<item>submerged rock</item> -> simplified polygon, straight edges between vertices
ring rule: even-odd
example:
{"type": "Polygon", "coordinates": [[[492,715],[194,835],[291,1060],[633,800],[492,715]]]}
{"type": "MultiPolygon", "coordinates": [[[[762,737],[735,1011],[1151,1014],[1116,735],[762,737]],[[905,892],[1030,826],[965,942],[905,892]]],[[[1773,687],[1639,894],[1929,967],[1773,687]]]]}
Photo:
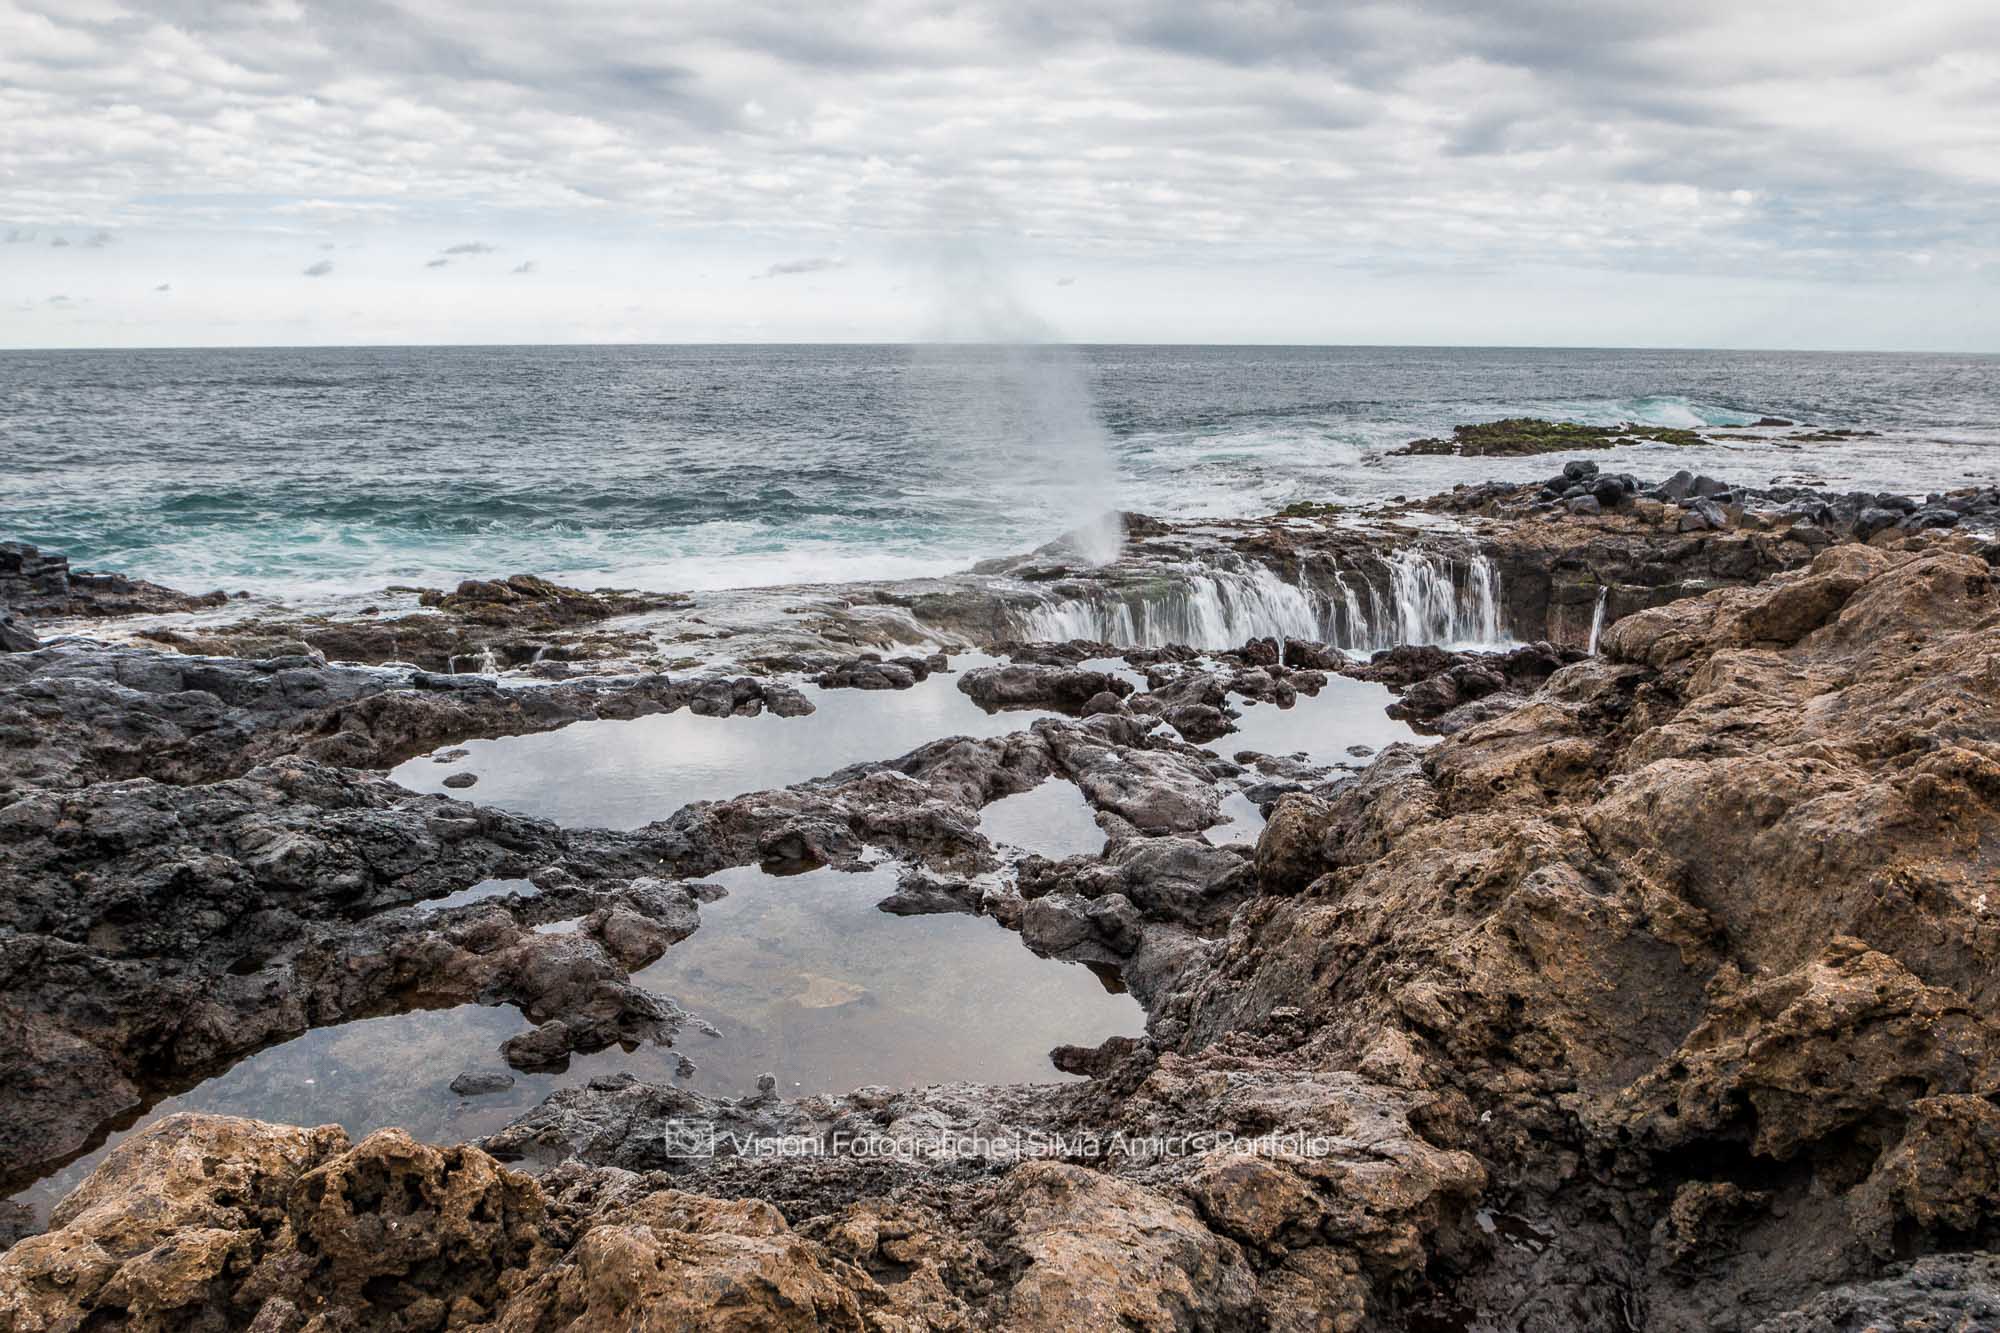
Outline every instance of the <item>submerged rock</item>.
{"type": "Polygon", "coordinates": [[[463,581],[454,591],[418,590],[419,610],[405,614],[322,615],[267,612],[232,623],[153,627],[140,632],[147,641],[195,655],[257,657],[304,651],[335,661],[364,664],[410,663],[432,671],[485,673],[532,663],[626,657],[647,651],[650,641],[644,633],[603,627],[615,618],[687,606],[686,596],[610,589],[588,591],[562,586],[533,575],[517,574],[504,579],[463,581]]]}

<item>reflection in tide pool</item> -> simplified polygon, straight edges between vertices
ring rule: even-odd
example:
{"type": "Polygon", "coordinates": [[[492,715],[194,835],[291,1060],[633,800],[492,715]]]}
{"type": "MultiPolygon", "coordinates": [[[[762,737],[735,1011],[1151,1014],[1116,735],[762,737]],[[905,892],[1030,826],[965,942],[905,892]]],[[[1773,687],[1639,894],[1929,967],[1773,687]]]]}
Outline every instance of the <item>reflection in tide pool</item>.
{"type": "MultiPolygon", "coordinates": [[[[1040,958],[993,920],[958,913],[900,918],[875,907],[895,889],[896,869],[887,866],[856,874],[826,869],[781,878],[747,866],[710,877],[730,890],[728,896],[702,906],[700,930],[636,977],[641,985],[672,998],[721,1031],[716,1039],[686,1031],[677,1049],[699,1065],[690,1085],[717,1095],[748,1095],[762,1072],[773,1073],[785,1096],[843,1090],[867,1084],[910,1086],[957,1080],[1003,1083],[1065,1081],[1047,1055],[1058,1044],[1094,1045],[1111,1036],[1141,1034],[1145,1016],[1137,1002],[1082,966],[1040,958]]],[[[667,1056],[644,1050],[634,1057],[578,1059],[571,1068],[604,1072],[667,1056]]]]}
{"type": "Polygon", "coordinates": [[[453,1142],[491,1133],[540,1101],[559,1082],[554,1076],[514,1074],[514,1086],[497,1094],[467,1099],[449,1092],[449,1083],[467,1069],[506,1072],[496,1048],[529,1025],[514,1008],[468,1005],[353,1021],[317,1029],[253,1055],[183,1093],[160,1100],[129,1125],[116,1130],[102,1147],[67,1165],[14,1197],[45,1218],[47,1209],[82,1181],[117,1143],[167,1115],[183,1111],[242,1116],[302,1126],[339,1124],[356,1138],[381,1127],[398,1126],[423,1141],[453,1142]]]}
{"type": "Polygon", "coordinates": [[[1387,686],[1335,675],[1314,697],[1301,694],[1290,709],[1231,695],[1229,705],[1242,715],[1234,723],[1236,729],[1204,747],[1227,758],[1245,750],[1273,756],[1304,754],[1317,765],[1366,763],[1367,756],[1350,754],[1350,747],[1365,746],[1369,755],[1391,743],[1423,741],[1404,723],[1387,716],[1385,710],[1396,698],[1387,686]]]}
{"type": "Polygon", "coordinates": [[[488,879],[442,897],[424,901],[421,905],[423,909],[434,912],[447,910],[494,898],[516,896],[525,899],[536,897],[539,891],[531,881],[524,879],[488,879]]]}
{"type": "Polygon", "coordinates": [[[1204,836],[1210,843],[1219,846],[1235,843],[1257,843],[1267,822],[1258,805],[1240,790],[1225,796],[1220,805],[1221,821],[1206,830],[1204,836]]]}
{"type": "Polygon", "coordinates": [[[447,766],[422,755],[394,769],[392,778],[411,790],[449,794],[577,827],[635,828],[669,816],[690,802],[779,788],[827,775],[853,763],[896,758],[931,741],[955,735],[990,737],[1025,729],[1045,712],[1018,709],[989,715],[955,687],[959,673],[994,660],[963,653],[952,659],[953,667],[903,691],[828,690],[802,684],[817,710],[807,717],[705,717],[685,710],[637,719],[579,722],[553,732],[463,743],[468,756],[447,766]],[[447,792],[442,781],[455,773],[475,773],[480,783],[469,791],[447,792]]]}
{"type": "MultiPolygon", "coordinates": [[[[41,1216],[133,1131],[179,1110],[236,1115],[296,1125],[340,1124],[355,1138],[385,1126],[401,1127],[420,1140],[452,1143],[492,1133],[560,1088],[620,1070],[726,1097],[754,1093],[759,1075],[772,1072],[786,1096],[843,1091],[869,1084],[912,1086],[959,1080],[1001,1083],[1070,1081],[1048,1062],[1051,1048],[1143,1032],[1144,1014],[1137,1002],[1085,967],[1039,958],[993,920],[961,914],[903,917],[876,910],[896,886],[894,866],[858,873],[823,870],[782,878],[744,867],[712,877],[729,895],[701,907],[701,927],[635,979],[694,1012],[674,1048],[648,1046],[575,1057],[560,1075],[507,1071],[497,1048],[530,1025],[514,1008],[471,1005],[359,1020],[312,1031],[249,1057],[214,1078],[156,1104],[94,1151],[15,1196],[41,1216]],[[512,1074],[512,1087],[465,1098],[449,1090],[454,1077],[465,1073],[512,1074]],[[678,1069],[682,1055],[697,1065],[689,1075],[678,1069]]],[[[574,930],[567,920],[537,929],[574,930]]],[[[512,890],[519,882],[487,881],[512,890]]]]}
{"type": "Polygon", "coordinates": [[[1049,778],[1028,791],[1006,796],[985,806],[981,812],[980,832],[991,842],[1053,859],[1082,854],[1100,854],[1106,839],[1080,789],[1065,779],[1049,778]]]}

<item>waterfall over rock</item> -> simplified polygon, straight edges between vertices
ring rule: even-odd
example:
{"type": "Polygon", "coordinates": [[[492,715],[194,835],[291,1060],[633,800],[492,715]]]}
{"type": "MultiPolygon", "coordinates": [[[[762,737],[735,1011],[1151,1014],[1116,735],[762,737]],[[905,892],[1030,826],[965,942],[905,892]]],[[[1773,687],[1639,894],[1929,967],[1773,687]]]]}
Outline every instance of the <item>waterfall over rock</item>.
{"type": "Polygon", "coordinates": [[[1302,561],[1292,579],[1260,563],[1164,572],[1141,588],[1107,589],[1100,594],[1053,599],[1023,616],[1020,634],[1030,640],[1097,640],[1127,647],[1159,647],[1174,643],[1209,649],[1233,648],[1255,637],[1319,640],[1349,652],[1364,653],[1403,644],[1492,647],[1503,642],[1498,573],[1490,560],[1478,553],[1453,554],[1408,548],[1373,562],[1373,568],[1341,568],[1328,561],[1302,561]]]}

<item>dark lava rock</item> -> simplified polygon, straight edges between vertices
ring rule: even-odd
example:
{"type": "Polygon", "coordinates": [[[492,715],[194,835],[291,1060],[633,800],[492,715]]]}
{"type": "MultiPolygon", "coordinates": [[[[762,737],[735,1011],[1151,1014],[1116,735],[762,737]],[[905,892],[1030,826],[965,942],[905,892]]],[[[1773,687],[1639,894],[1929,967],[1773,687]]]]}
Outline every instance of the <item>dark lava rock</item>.
{"type": "Polygon", "coordinates": [[[254,660],[193,658],[148,649],[63,643],[31,652],[0,655],[0,794],[25,786],[67,787],[137,776],[196,783],[234,776],[269,758],[288,753],[355,767],[384,768],[448,741],[543,731],[590,718],[631,718],[685,707],[709,715],[804,714],[813,706],[797,689],[775,682],[642,676],[586,677],[545,687],[509,688],[485,677],[333,666],[305,657],[254,660]]]}
{"type": "Polygon", "coordinates": [[[1095,695],[1087,701],[1082,710],[1082,715],[1086,717],[1125,712],[1125,704],[1123,699],[1112,691],[1106,690],[1095,695]]]}
{"type": "Polygon", "coordinates": [[[1872,505],[1861,510],[1854,522],[1853,532],[1857,539],[1865,541],[1878,532],[1898,526],[1903,518],[1903,511],[1896,509],[1872,505]]]}
{"type": "Polygon", "coordinates": [[[1900,525],[1903,529],[1915,531],[1956,527],[1963,516],[1956,510],[1945,505],[1924,506],[1911,513],[1900,525]]]}
{"type": "Polygon", "coordinates": [[[444,778],[441,785],[450,789],[461,790],[477,785],[478,779],[475,774],[468,772],[458,772],[444,778]]]}
{"type": "Polygon", "coordinates": [[[0,1175],[77,1150],[101,1124],[240,1056],[321,1025],[379,1013],[415,987],[433,1002],[514,1002],[534,1023],[562,1018],[573,1049],[669,1036],[678,1012],[630,984],[628,973],[695,929],[698,909],[687,890],[649,878],[672,854],[654,835],[574,830],[437,796],[418,796],[384,779],[288,758],[229,781],[185,787],[139,779],[72,791],[31,791],[0,807],[0,1010],[10,1037],[0,1044],[0,1175]],[[542,891],[529,898],[484,901],[444,911],[407,909],[489,879],[533,877],[542,891]],[[539,934],[532,923],[584,916],[575,934],[539,934]]]}
{"type": "Polygon", "coordinates": [[[897,690],[909,688],[928,677],[936,667],[932,659],[904,656],[886,660],[878,653],[864,653],[822,670],[811,679],[823,688],[851,688],[865,690],[897,690]]]}
{"type": "Polygon", "coordinates": [[[503,1072],[490,1072],[468,1071],[454,1078],[448,1088],[456,1095],[471,1097],[496,1093],[513,1087],[515,1082],[513,1075],[503,1072]]]}
{"type": "Polygon", "coordinates": [[[1170,709],[1163,714],[1165,720],[1177,730],[1185,740],[1193,744],[1204,744],[1227,734],[1234,729],[1230,718],[1216,706],[1193,702],[1170,709]]]}
{"type": "Polygon", "coordinates": [[[1012,708],[1047,708],[1074,714],[1080,713],[1097,695],[1108,692],[1121,697],[1133,693],[1132,685],[1117,675],[1078,668],[1016,664],[1004,666],[978,668],[962,674],[956,687],[989,712],[1012,708]]]}
{"type": "Polygon", "coordinates": [[[185,611],[224,604],[228,596],[220,591],[197,596],[119,575],[72,570],[66,557],[19,542],[0,542],[0,607],[9,608],[18,615],[37,619],[76,616],[103,617],[185,611]]]}
{"type": "Polygon", "coordinates": [[[40,640],[9,611],[0,610],[0,652],[21,652],[32,651],[40,647],[40,640]]]}
{"type": "Polygon", "coordinates": [[[1684,511],[1678,523],[1679,532],[1692,532],[1710,530],[1719,531],[1729,528],[1729,520],[1722,508],[1711,499],[1699,498],[1683,502],[1684,511]]]}
{"type": "Polygon", "coordinates": [[[1684,469],[1674,474],[1651,492],[1654,498],[1677,503],[1686,499],[1694,492],[1695,477],[1691,472],[1684,469]]]}
{"type": "Polygon", "coordinates": [[[1301,639],[1287,639],[1284,645],[1283,664],[1289,668],[1325,671],[1338,671],[1350,664],[1351,659],[1338,649],[1317,641],[1301,639]]]}

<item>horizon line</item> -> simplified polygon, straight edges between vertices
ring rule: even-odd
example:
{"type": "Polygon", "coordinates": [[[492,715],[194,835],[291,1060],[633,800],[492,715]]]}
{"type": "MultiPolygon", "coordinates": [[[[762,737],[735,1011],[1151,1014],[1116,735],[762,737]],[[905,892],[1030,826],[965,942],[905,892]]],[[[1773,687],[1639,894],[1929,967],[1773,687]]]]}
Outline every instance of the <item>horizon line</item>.
{"type": "Polygon", "coordinates": [[[701,348],[918,348],[979,347],[1255,349],[1292,350],[1520,351],[1532,352],[1668,352],[1726,354],[1892,355],[1904,356],[2000,358],[2000,351],[1956,348],[1802,347],[1759,345],[1534,343],[1093,341],[921,339],[914,340],[712,340],[605,341],[387,342],[155,344],[83,344],[0,346],[0,355],[83,352],[131,352],[434,350],[701,348]]]}

